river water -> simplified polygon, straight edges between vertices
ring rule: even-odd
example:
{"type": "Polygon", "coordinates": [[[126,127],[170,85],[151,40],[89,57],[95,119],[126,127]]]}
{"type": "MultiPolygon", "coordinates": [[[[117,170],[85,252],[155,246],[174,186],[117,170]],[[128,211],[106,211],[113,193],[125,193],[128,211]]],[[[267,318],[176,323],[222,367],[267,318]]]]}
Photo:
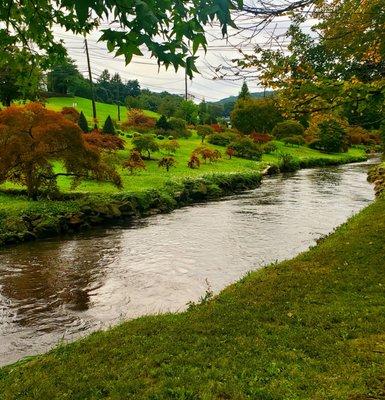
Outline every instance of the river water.
{"type": "Polygon", "coordinates": [[[4,249],[0,253],[0,364],[11,363],[22,357],[46,351],[62,340],[71,340],[97,329],[106,328],[122,320],[145,314],[183,310],[189,301],[197,301],[208,289],[217,292],[249,271],[275,261],[290,258],[315,244],[316,239],[330,232],[374,199],[373,187],[366,181],[369,162],[342,166],[303,170],[291,175],[266,178],[260,188],[216,202],[201,204],[178,210],[168,214],[149,217],[121,227],[98,229],[75,236],[29,243],[4,249]]]}

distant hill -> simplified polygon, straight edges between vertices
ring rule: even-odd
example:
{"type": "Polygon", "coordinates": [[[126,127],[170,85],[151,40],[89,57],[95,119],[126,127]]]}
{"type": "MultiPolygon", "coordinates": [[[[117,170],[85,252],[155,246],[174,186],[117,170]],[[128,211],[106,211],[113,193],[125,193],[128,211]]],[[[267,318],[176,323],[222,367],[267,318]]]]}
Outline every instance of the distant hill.
{"type": "MultiPolygon", "coordinates": [[[[230,96],[213,103],[216,104],[221,104],[232,103],[236,101],[238,97],[239,96],[230,96]]],[[[273,91],[267,91],[265,92],[259,92],[251,93],[251,96],[255,98],[260,98],[265,96],[267,97],[272,95],[273,93],[273,91]]]]}

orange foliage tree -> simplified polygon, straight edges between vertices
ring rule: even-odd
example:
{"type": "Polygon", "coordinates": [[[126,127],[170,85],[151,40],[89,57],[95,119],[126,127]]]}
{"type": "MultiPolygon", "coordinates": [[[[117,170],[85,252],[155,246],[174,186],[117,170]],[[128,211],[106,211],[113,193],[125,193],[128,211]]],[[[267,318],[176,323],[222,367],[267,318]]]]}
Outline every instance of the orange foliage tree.
{"type": "Polygon", "coordinates": [[[189,168],[194,169],[196,169],[200,167],[200,161],[196,154],[193,153],[190,158],[187,164],[189,168]]]}
{"type": "Polygon", "coordinates": [[[174,166],[175,166],[176,162],[175,158],[171,156],[168,156],[161,158],[158,163],[158,166],[161,167],[165,168],[168,173],[169,171],[169,169],[174,166]]]}
{"type": "Polygon", "coordinates": [[[128,168],[131,174],[133,174],[135,170],[139,170],[140,169],[145,170],[146,168],[145,164],[139,152],[139,151],[135,150],[135,149],[131,151],[129,158],[124,164],[124,166],[128,168]]]}
{"type": "Polygon", "coordinates": [[[83,135],[85,142],[91,146],[97,149],[109,151],[121,150],[125,148],[125,144],[124,140],[119,137],[115,135],[107,134],[103,134],[97,130],[94,130],[89,133],[83,135]]]}
{"type": "Polygon", "coordinates": [[[127,114],[127,121],[123,122],[122,127],[124,129],[132,129],[143,132],[155,127],[156,121],[155,119],[145,115],[143,111],[138,109],[130,109],[127,114]]]}
{"type": "Polygon", "coordinates": [[[104,163],[101,159],[99,151],[85,143],[80,128],[60,113],[48,110],[38,103],[30,103],[24,106],[11,106],[0,111],[0,183],[11,181],[27,186],[28,195],[35,200],[40,190],[57,190],[57,177],[62,176],[72,176],[74,186],[79,183],[82,178],[89,178],[112,181],[116,186],[121,187],[121,178],[114,169],[104,163]],[[60,161],[64,168],[63,172],[55,172],[52,165],[53,161],[60,161]]]}
{"type": "Polygon", "coordinates": [[[221,158],[221,154],[218,150],[214,149],[214,150],[207,147],[202,146],[198,146],[193,152],[191,155],[196,156],[200,155],[206,164],[207,160],[211,162],[217,161],[221,158]]]}

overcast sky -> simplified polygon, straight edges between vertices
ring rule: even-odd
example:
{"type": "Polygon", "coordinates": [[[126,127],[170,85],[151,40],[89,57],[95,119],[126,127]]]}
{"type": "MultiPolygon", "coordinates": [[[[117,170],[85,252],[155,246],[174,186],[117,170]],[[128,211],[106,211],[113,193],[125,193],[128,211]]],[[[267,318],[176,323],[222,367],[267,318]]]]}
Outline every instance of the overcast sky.
{"type": "MultiPolygon", "coordinates": [[[[93,75],[95,80],[105,68],[112,73],[118,72],[124,80],[138,79],[142,88],[146,88],[156,91],[167,91],[180,94],[184,93],[184,70],[175,71],[171,66],[167,71],[163,66],[159,70],[155,59],[148,56],[139,57],[135,56],[130,64],[126,66],[123,57],[114,58],[113,53],[108,52],[104,42],[97,42],[101,32],[96,31],[88,36],[88,41],[93,75]]],[[[239,57],[239,53],[234,49],[234,45],[240,39],[230,38],[231,45],[227,40],[220,38],[217,27],[208,27],[207,34],[209,48],[206,54],[200,50],[200,56],[197,63],[200,74],[196,74],[192,81],[188,80],[188,93],[200,102],[203,98],[207,101],[216,101],[228,96],[238,94],[243,81],[213,80],[213,75],[209,66],[217,66],[234,58],[239,57]]],[[[81,72],[85,75],[87,71],[83,37],[74,35],[57,27],[55,31],[56,36],[64,40],[70,57],[75,60],[81,72]]],[[[288,25],[288,19],[282,18],[269,27],[253,42],[265,43],[271,32],[284,34],[288,25]]],[[[255,79],[247,82],[251,92],[264,91],[258,81],[255,79]]],[[[253,45],[248,44],[243,48],[252,52],[253,45]]],[[[253,26],[252,19],[243,22],[253,26]]]]}

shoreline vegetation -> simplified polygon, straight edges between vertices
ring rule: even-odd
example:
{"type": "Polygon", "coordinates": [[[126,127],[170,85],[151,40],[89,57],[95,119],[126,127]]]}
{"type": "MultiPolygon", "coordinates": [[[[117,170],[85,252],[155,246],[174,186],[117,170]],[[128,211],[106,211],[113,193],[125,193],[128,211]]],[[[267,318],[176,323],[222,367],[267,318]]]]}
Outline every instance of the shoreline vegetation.
{"type": "Polygon", "coordinates": [[[382,398],[384,394],[385,315],[383,302],[385,283],[385,198],[381,195],[377,200],[338,228],[314,247],[291,260],[271,265],[249,274],[214,297],[207,296],[198,304],[191,305],[186,312],[143,317],[129,321],[106,331],[98,332],[70,344],[62,345],[46,354],[23,360],[0,370],[0,392],[5,400],[16,399],[91,399],[114,398],[157,399],[352,399],[356,400],[382,398]]]}
{"type": "MultiPolygon", "coordinates": [[[[59,199],[42,199],[35,201],[28,199],[20,188],[9,185],[3,185],[0,191],[0,247],[40,239],[47,238],[88,229],[94,226],[116,223],[133,218],[159,213],[169,212],[175,209],[198,202],[218,199],[224,196],[255,188],[260,184],[264,173],[278,173],[279,155],[279,154],[264,155],[261,162],[233,158],[232,160],[224,159],[216,163],[204,164],[200,170],[188,170],[189,177],[178,169],[169,173],[160,173],[154,159],[146,172],[131,176],[125,172],[124,189],[120,191],[107,184],[102,184],[95,182],[86,182],[80,186],[78,191],[71,192],[68,180],[63,179],[59,184],[64,189],[59,199]]],[[[308,168],[320,166],[337,165],[367,160],[367,156],[363,150],[354,148],[345,153],[327,154],[301,146],[297,147],[285,146],[277,141],[280,151],[294,156],[298,162],[298,168],[308,168]]],[[[199,144],[200,137],[181,140],[181,162],[186,161],[191,148],[199,144]]]]}

